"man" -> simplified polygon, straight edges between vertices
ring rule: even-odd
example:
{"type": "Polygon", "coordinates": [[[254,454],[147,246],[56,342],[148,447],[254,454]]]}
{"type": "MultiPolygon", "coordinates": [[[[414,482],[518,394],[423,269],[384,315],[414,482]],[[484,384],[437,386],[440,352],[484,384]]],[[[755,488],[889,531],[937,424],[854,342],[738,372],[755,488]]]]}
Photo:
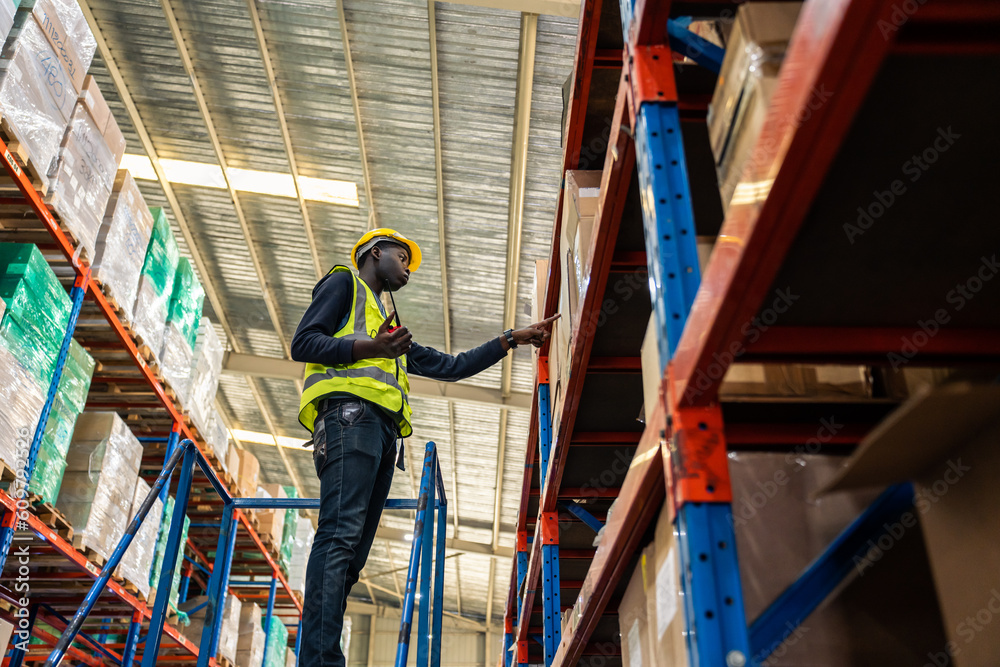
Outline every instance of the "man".
{"type": "Polygon", "coordinates": [[[379,298],[384,289],[394,292],[405,286],[422,261],[420,247],[391,228],[368,231],[354,246],[351,259],[359,274],[355,275],[347,266],[336,266],[314,287],[312,300],[295,333],[291,350],[293,359],[307,363],[299,416],[300,422],[313,433],[314,463],[321,486],[321,502],[318,527],[307,567],[299,664],[305,667],[342,667],[346,662],[339,643],[349,593],[365,564],[391,484],[396,440],[412,434],[410,407],[408,403],[408,373],[452,382],[474,375],[501,360],[510,348],[529,343],[539,348],[550,336],[552,318],[517,331],[510,330],[472,350],[453,356],[417,345],[406,327],[392,327],[395,311],[387,315],[379,298]]]}

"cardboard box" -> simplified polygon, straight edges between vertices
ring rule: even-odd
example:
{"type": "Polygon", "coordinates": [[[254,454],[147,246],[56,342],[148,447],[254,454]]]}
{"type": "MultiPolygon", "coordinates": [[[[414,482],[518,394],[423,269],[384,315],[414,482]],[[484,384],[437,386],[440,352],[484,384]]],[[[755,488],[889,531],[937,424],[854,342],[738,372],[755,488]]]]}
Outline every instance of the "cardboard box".
{"type": "Polygon", "coordinates": [[[75,44],[60,20],[53,3],[49,0],[37,0],[33,10],[33,17],[40,27],[73,84],[76,93],[80,92],[83,88],[87,67],[78,55],[75,44]]]}
{"type": "Polygon", "coordinates": [[[79,98],[80,101],[89,113],[97,126],[103,134],[107,127],[109,119],[112,114],[103,95],[100,90],[96,80],[93,76],[88,74],[85,78],[79,98]]]}
{"type": "Polygon", "coordinates": [[[560,235],[560,265],[562,282],[568,286],[568,308],[562,317],[572,320],[576,313],[581,296],[585,294],[589,280],[591,260],[590,247],[595,215],[599,196],[602,171],[566,171],[565,178],[563,211],[560,235]]]}
{"type": "Polygon", "coordinates": [[[717,167],[723,208],[727,208],[732,203],[750,203],[763,200],[769,188],[767,184],[741,183],[743,170],[749,160],[763,125],[777,83],[780,66],[796,23],[801,3],[762,2],[743,5],[738,11],[708,114],[709,137],[717,167]]]}
{"type": "Polygon", "coordinates": [[[640,351],[643,387],[643,413],[647,421],[654,412],[657,401],[660,400],[660,391],[664,374],[660,364],[660,357],[656,332],[656,317],[654,312],[650,317],[640,351]]]}
{"type": "MultiPolygon", "coordinates": [[[[225,468],[227,472],[237,478],[240,463],[239,454],[240,450],[231,443],[228,443],[225,468]]],[[[229,491],[235,492],[235,488],[229,491]]]]}
{"type": "Polygon", "coordinates": [[[237,480],[237,486],[240,497],[252,498],[256,496],[256,491],[258,486],[259,468],[259,463],[255,456],[246,450],[238,450],[238,465],[233,474],[237,480]]]}
{"type": "MultiPolygon", "coordinates": [[[[268,535],[275,545],[280,545],[282,540],[286,510],[255,510],[259,523],[261,537],[268,535]]],[[[258,487],[256,494],[258,498],[288,498],[282,486],[278,484],[266,484],[258,487]]]]}
{"type": "Polygon", "coordinates": [[[108,124],[104,132],[104,138],[115,159],[116,166],[120,164],[125,153],[126,143],[122,132],[113,114],[109,119],[108,124]]]}
{"type": "Polygon", "coordinates": [[[647,609],[653,654],[657,656],[656,664],[671,665],[690,665],[686,650],[684,608],[682,595],[680,562],[673,522],[670,521],[669,513],[664,505],[655,529],[654,552],[656,558],[649,574],[652,582],[652,594],[647,597],[647,609]]]}
{"type": "Polygon", "coordinates": [[[745,396],[818,397],[851,397],[866,398],[871,396],[871,384],[866,366],[814,366],[794,364],[771,364],[737,363],[730,366],[720,388],[720,394],[730,397],[745,396]]]}
{"type": "MultiPolygon", "coordinates": [[[[0,649],[5,653],[11,642],[14,630],[14,625],[1,618],[0,621],[0,649]]],[[[21,642],[21,637],[19,636],[17,641],[21,642]]]]}
{"type": "Polygon", "coordinates": [[[649,598],[656,595],[653,586],[652,572],[655,559],[655,543],[647,546],[642,552],[618,608],[619,625],[621,636],[622,662],[623,667],[639,667],[655,665],[656,655],[653,643],[649,615],[649,598]]]}
{"type": "Polygon", "coordinates": [[[545,259],[534,261],[534,276],[532,293],[531,312],[531,319],[533,323],[541,321],[544,317],[544,310],[547,287],[549,260],[545,259]]]}
{"type": "MultiPolygon", "coordinates": [[[[922,530],[948,639],[936,664],[951,664],[961,667],[994,666],[1000,651],[1000,633],[983,620],[989,617],[995,624],[1000,607],[1000,519],[997,510],[1000,504],[1000,386],[954,383],[921,393],[887,418],[864,441],[833,481],[826,486],[826,492],[863,488],[912,480],[915,493],[914,512],[900,518],[900,526],[913,525],[915,516],[922,530]]],[[[877,559],[892,555],[892,550],[879,554],[868,552],[872,570],[879,567],[877,559]]],[[[906,534],[894,541],[904,543],[906,534]]]]}

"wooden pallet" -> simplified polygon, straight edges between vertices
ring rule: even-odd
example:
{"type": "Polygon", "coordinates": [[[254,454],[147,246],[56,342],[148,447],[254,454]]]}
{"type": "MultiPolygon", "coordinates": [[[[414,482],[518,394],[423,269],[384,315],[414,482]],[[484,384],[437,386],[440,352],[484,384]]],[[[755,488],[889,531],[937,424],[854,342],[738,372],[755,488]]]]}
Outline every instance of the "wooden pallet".
{"type": "Polygon", "coordinates": [[[141,601],[145,603],[147,599],[146,595],[133,583],[127,579],[122,579],[119,583],[126,591],[141,601]]]}
{"type": "Polygon", "coordinates": [[[17,475],[14,469],[5,462],[0,459],[0,482],[8,482],[16,480],[17,475]]]}
{"type": "MultiPolygon", "coordinates": [[[[41,169],[30,156],[26,147],[17,139],[7,118],[0,117],[0,130],[11,154],[17,157],[19,163],[19,167],[28,177],[33,186],[44,196],[48,191],[48,179],[46,175],[48,165],[41,169]]],[[[4,170],[0,175],[0,185],[14,184],[12,179],[4,170]]]]}
{"type": "Polygon", "coordinates": [[[74,530],[72,525],[62,512],[47,502],[41,502],[37,496],[33,496],[29,501],[34,505],[36,514],[43,523],[51,528],[59,535],[68,542],[72,542],[74,537],[74,530]]]}
{"type": "Polygon", "coordinates": [[[296,590],[291,591],[293,597],[297,600],[300,605],[304,605],[304,597],[302,591],[296,590]]]}
{"type": "Polygon", "coordinates": [[[89,547],[82,545],[82,535],[75,535],[72,544],[75,549],[91,562],[102,568],[107,560],[104,557],[89,547]]]}
{"type": "MultiPolygon", "coordinates": [[[[221,667],[236,667],[235,663],[231,661],[227,658],[222,656],[216,656],[216,663],[221,667]]],[[[200,643],[200,636],[198,640],[200,643]]]]}

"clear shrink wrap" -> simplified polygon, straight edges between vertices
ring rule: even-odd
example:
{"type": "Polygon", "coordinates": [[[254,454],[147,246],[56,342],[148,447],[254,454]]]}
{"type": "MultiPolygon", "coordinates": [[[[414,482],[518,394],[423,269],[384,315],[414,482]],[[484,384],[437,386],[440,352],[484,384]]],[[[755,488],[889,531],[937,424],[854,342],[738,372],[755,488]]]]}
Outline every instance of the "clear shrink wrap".
{"type": "Polygon", "coordinates": [[[15,7],[11,0],[0,0],[0,45],[4,42],[9,34],[13,26],[15,7]]]}
{"type": "Polygon", "coordinates": [[[127,525],[142,454],[142,447],[123,420],[114,412],[84,412],[77,420],[71,445],[67,458],[67,467],[56,505],[74,526],[79,546],[90,549],[107,559],[122,536],[127,525]]]}
{"type": "Polygon", "coordinates": [[[48,418],[38,451],[28,490],[31,495],[38,498],[41,502],[55,504],[58,497],[67,464],[66,457],[78,413],[68,408],[57,394],[48,418]]]}
{"type": "Polygon", "coordinates": [[[201,317],[194,353],[194,366],[190,399],[186,407],[196,426],[203,432],[211,427],[209,422],[213,413],[225,349],[225,340],[219,338],[214,327],[208,318],[201,317]]]}
{"type": "MultiPolygon", "coordinates": [[[[158,532],[162,517],[163,504],[160,499],[156,498],[119,565],[115,575],[124,579],[135,586],[144,596],[148,596],[150,587],[149,574],[156,548],[158,532]]],[[[129,522],[134,518],[152,488],[140,477],[136,484],[129,516],[129,522]]]]}
{"type": "Polygon", "coordinates": [[[15,21],[15,32],[8,41],[0,61],[0,112],[7,126],[27,154],[29,162],[38,178],[44,178],[51,164],[58,154],[61,141],[76,99],[75,84],[66,64],[60,60],[38,21],[28,14],[19,12],[17,18],[22,24],[19,30],[15,21]]]}
{"type": "Polygon", "coordinates": [[[215,457],[219,467],[228,472],[228,452],[229,448],[228,431],[218,411],[213,409],[207,425],[204,429],[199,428],[200,432],[208,445],[211,452],[215,457]]]}
{"type": "Polygon", "coordinates": [[[205,294],[203,287],[197,277],[194,268],[189,260],[185,257],[181,257],[178,261],[172,288],[168,312],[167,322],[175,324],[182,334],[190,349],[194,350],[197,339],[205,294]]]}
{"type": "Polygon", "coordinates": [[[296,524],[295,539],[288,572],[288,579],[291,589],[304,593],[305,576],[307,563],[314,539],[315,533],[311,520],[304,517],[298,516],[296,524]]]}
{"type": "MultiPolygon", "coordinates": [[[[284,526],[281,543],[279,557],[279,563],[287,573],[288,571],[295,545],[295,536],[297,528],[297,521],[299,517],[299,510],[291,508],[286,510],[283,524],[284,526]]],[[[282,487],[285,493],[287,498],[295,498],[299,497],[296,488],[291,485],[282,487]]]]}
{"type": "Polygon", "coordinates": [[[20,362],[15,354],[4,346],[0,346],[0,461],[12,469],[16,470],[22,468],[26,460],[27,450],[33,438],[45,399],[45,395],[35,376],[20,362]]]}
{"type": "MultiPolygon", "coordinates": [[[[163,519],[160,523],[152,565],[150,569],[150,588],[149,599],[154,599],[157,593],[156,589],[164,563],[167,541],[172,520],[174,507],[174,498],[168,495],[163,510],[163,519]]],[[[179,549],[176,559],[168,602],[169,607],[174,610],[178,610],[179,589],[184,552],[184,549],[179,549]]],[[[188,531],[190,524],[190,519],[185,515],[181,532],[180,545],[186,544],[188,531]]]]}
{"type": "Polygon", "coordinates": [[[288,647],[288,630],[278,615],[272,615],[269,626],[266,631],[268,636],[267,645],[267,651],[263,663],[264,667],[284,667],[285,661],[285,653],[288,647]]]}
{"type": "Polygon", "coordinates": [[[169,322],[165,327],[162,347],[159,354],[161,372],[178,398],[180,405],[187,405],[191,383],[192,363],[193,354],[182,333],[174,322],[169,322]]]}
{"type": "Polygon", "coordinates": [[[262,626],[262,613],[260,608],[256,603],[242,604],[239,627],[236,662],[240,667],[262,665],[265,638],[266,636],[262,626]]]}
{"type": "Polygon", "coordinates": [[[111,194],[118,165],[115,157],[94,120],[82,103],[77,103],[69,122],[69,126],[60,148],[58,159],[52,163],[48,174],[50,181],[46,202],[52,206],[86,252],[88,260],[95,257],[96,245],[108,200],[111,194]]]}
{"type": "Polygon", "coordinates": [[[126,322],[132,322],[140,274],[153,228],[153,218],[137,185],[128,170],[122,168],[117,172],[97,241],[92,268],[94,277],[100,281],[105,294],[117,304],[126,322]]]}
{"type": "Polygon", "coordinates": [[[69,44],[75,60],[69,61],[69,55],[63,56],[75,70],[79,70],[79,80],[83,81],[83,76],[90,67],[97,47],[96,41],[77,0],[19,0],[17,5],[19,13],[30,9],[37,14],[50,14],[54,12],[56,19],[48,18],[43,25],[50,26],[50,31],[63,33],[59,44],[69,44]]]}
{"type": "Polygon", "coordinates": [[[241,601],[234,595],[227,593],[223,611],[223,616],[218,647],[218,657],[226,658],[231,663],[235,663],[236,659],[239,636],[240,620],[242,605],[241,601]]]}
{"type": "Polygon", "coordinates": [[[178,248],[168,221],[162,208],[150,208],[154,221],[149,244],[146,251],[138,285],[133,317],[133,329],[154,356],[161,351],[168,308],[179,257],[178,248]]]}

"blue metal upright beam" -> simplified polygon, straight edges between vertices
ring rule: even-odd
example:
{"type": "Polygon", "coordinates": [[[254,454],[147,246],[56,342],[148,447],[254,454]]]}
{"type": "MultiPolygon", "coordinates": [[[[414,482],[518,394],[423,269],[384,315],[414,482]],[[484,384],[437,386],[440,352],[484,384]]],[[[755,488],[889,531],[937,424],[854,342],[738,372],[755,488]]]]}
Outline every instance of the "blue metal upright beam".
{"type": "Polygon", "coordinates": [[[678,550],[680,558],[680,579],[682,587],[687,631],[686,640],[692,667],[704,667],[720,665],[747,665],[750,656],[747,629],[729,503],[686,503],[677,512],[678,550]]]}
{"type": "Polygon", "coordinates": [[[420,667],[427,667],[429,658],[430,630],[431,588],[432,577],[434,569],[433,565],[435,498],[436,484],[431,484],[429,489],[428,504],[429,508],[420,546],[421,553],[420,576],[420,597],[418,623],[417,654],[416,664],[420,667]]]}
{"type": "Polygon", "coordinates": [[[539,435],[539,486],[544,496],[545,483],[549,465],[549,459],[552,439],[550,415],[550,386],[548,382],[538,384],[538,413],[539,435]]]}
{"type": "Polygon", "coordinates": [[[273,572],[269,588],[269,594],[266,612],[264,620],[265,640],[263,650],[262,667],[267,664],[267,653],[271,638],[271,625],[273,617],[276,591],[277,578],[273,572]]]}
{"type": "Polygon", "coordinates": [[[234,514],[235,510],[232,502],[226,502],[223,507],[223,511],[219,538],[217,545],[215,563],[208,584],[208,605],[200,645],[204,649],[199,652],[197,667],[208,667],[209,661],[217,653],[225,607],[225,599],[238,525],[234,514]]]}
{"type": "Polygon", "coordinates": [[[550,667],[561,640],[561,608],[558,512],[545,512],[540,515],[541,530],[543,614],[543,642],[545,662],[546,667],[550,667]]]}
{"type": "Polygon", "coordinates": [[[635,140],[652,300],[659,332],[658,341],[662,370],[673,356],[700,283],[700,276],[693,211],[678,110],[675,103],[646,102],[642,104],[637,114],[635,140]]]}
{"type": "Polygon", "coordinates": [[[33,629],[37,614],[38,604],[32,604],[29,609],[28,613],[27,626],[24,628],[17,627],[14,636],[10,642],[11,647],[10,656],[8,667],[21,667],[26,655],[26,650],[21,650],[21,646],[27,647],[33,629]]]}
{"type": "Polygon", "coordinates": [[[441,661],[441,644],[443,625],[443,607],[445,552],[447,529],[447,504],[442,497],[438,502],[437,534],[434,558],[434,590],[431,608],[433,615],[431,634],[431,644],[430,667],[440,667],[441,661]]]}
{"type": "Polygon", "coordinates": [[[402,617],[395,662],[395,667],[406,667],[419,569],[421,548],[427,514],[433,509],[429,507],[428,500],[433,479],[433,465],[435,461],[435,446],[433,442],[427,442],[422,470],[418,505],[405,590],[402,608],[402,617]]]}
{"type": "MultiPolygon", "coordinates": [[[[27,501],[28,490],[47,422],[56,396],[70,346],[86,292],[86,282],[89,278],[89,271],[83,276],[78,276],[70,294],[72,305],[68,321],[45,402],[41,411],[27,455],[23,470],[23,478],[19,477],[11,484],[8,491],[15,501],[27,501]]],[[[0,528],[0,573],[3,569],[12,543],[17,522],[6,521],[0,528]]]]}
{"type": "Polygon", "coordinates": [[[725,53],[724,49],[696,34],[690,31],[691,17],[685,17],[680,19],[668,19],[667,24],[667,32],[671,48],[676,52],[689,58],[701,66],[717,74],[720,72],[725,53]]]}
{"type": "Polygon", "coordinates": [[[174,571],[177,566],[178,554],[182,552],[181,536],[189,498],[197,452],[191,440],[185,440],[179,451],[183,451],[183,461],[175,501],[174,509],[164,554],[163,564],[157,586],[157,594],[149,625],[149,631],[143,655],[142,667],[155,667],[158,656],[160,643],[168,605],[174,571]]]}
{"type": "Polygon", "coordinates": [[[122,667],[132,666],[135,656],[142,624],[143,616],[141,611],[134,612],[130,622],[125,644],[122,655],[122,667]]]}

